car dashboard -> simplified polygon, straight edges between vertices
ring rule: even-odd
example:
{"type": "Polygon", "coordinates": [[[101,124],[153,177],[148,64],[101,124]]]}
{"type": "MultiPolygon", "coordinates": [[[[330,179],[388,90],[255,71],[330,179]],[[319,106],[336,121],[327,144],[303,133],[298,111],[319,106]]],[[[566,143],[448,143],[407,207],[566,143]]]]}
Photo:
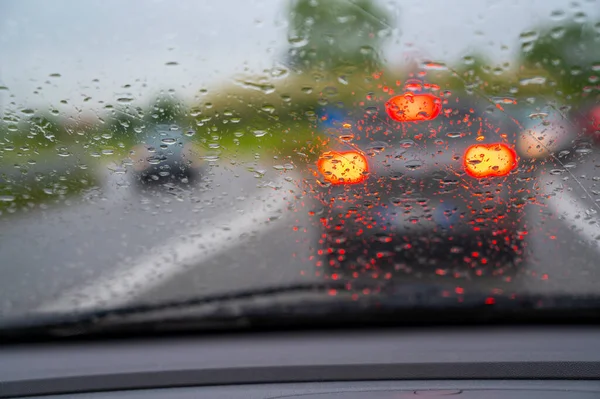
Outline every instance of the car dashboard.
{"type": "Polygon", "coordinates": [[[147,338],[67,341],[6,345],[0,348],[0,397],[78,397],[113,398],[158,397],[181,398],[340,398],[402,398],[420,396],[460,396],[464,398],[577,398],[600,397],[600,328],[588,326],[547,326],[543,327],[450,327],[335,331],[264,332],[147,338]]]}

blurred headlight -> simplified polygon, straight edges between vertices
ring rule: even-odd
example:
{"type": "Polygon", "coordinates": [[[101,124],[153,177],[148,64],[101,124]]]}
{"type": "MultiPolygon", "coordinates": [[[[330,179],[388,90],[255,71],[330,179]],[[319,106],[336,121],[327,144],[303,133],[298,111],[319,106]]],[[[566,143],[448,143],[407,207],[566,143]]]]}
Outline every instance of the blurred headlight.
{"type": "Polygon", "coordinates": [[[540,126],[533,129],[528,129],[520,133],[517,138],[516,149],[519,156],[526,158],[537,159],[544,158],[557,151],[567,148],[570,142],[573,138],[569,128],[561,124],[549,124],[546,126],[540,126]]]}
{"type": "Polygon", "coordinates": [[[134,146],[131,150],[130,158],[132,159],[133,165],[133,169],[138,172],[142,171],[147,168],[150,164],[149,165],[148,159],[152,154],[145,145],[141,144],[134,146]]]}
{"type": "Polygon", "coordinates": [[[204,150],[200,144],[191,142],[187,142],[183,148],[183,154],[182,154],[185,164],[193,168],[200,168],[204,164],[203,153],[204,155],[204,150]]]}

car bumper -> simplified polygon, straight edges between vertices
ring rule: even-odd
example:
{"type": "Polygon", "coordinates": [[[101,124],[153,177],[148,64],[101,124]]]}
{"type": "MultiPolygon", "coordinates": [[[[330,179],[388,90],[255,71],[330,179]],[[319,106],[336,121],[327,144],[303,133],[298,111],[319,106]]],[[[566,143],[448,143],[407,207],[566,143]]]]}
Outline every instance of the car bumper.
{"type": "Polygon", "coordinates": [[[382,181],[346,187],[330,187],[322,198],[326,205],[321,219],[322,231],[319,242],[325,266],[333,272],[348,272],[355,275],[364,273],[402,271],[409,273],[424,272],[440,275],[503,275],[523,261],[523,238],[525,234],[522,211],[518,198],[517,182],[510,179],[505,179],[501,182],[476,182],[472,185],[452,181],[450,185],[446,182],[418,182],[417,186],[394,184],[397,189],[388,190],[382,181]]]}
{"type": "Polygon", "coordinates": [[[157,183],[190,181],[201,175],[202,168],[193,167],[174,162],[175,163],[163,163],[156,165],[151,165],[150,167],[134,173],[134,177],[136,181],[142,184],[153,183],[157,183]]]}

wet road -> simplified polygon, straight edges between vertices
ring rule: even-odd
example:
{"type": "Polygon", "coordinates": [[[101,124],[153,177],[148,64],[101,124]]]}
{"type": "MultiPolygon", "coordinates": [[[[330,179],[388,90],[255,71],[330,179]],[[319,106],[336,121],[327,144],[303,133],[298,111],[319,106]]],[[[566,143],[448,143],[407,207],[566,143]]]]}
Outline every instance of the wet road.
{"type": "MultiPolygon", "coordinates": [[[[266,172],[257,174],[245,167],[216,164],[194,189],[150,190],[140,192],[130,185],[127,176],[108,173],[103,188],[87,192],[83,198],[73,199],[63,205],[7,217],[0,221],[0,313],[13,314],[34,311],[59,310],[89,306],[113,306],[137,300],[159,300],[202,295],[230,290],[322,278],[314,264],[315,244],[318,240],[318,221],[308,213],[312,208],[309,195],[304,194],[297,174],[263,166],[266,172]]],[[[526,261],[512,281],[459,281],[456,285],[503,289],[507,291],[543,291],[598,292],[600,269],[592,260],[600,256],[596,238],[600,236],[596,198],[600,190],[600,156],[591,155],[574,168],[547,167],[536,182],[538,203],[527,205],[526,261]]]]}
{"type": "MultiPolygon", "coordinates": [[[[291,186],[279,173],[257,179],[255,173],[244,168],[217,165],[192,189],[151,189],[140,191],[124,175],[108,174],[103,187],[86,193],[83,198],[68,200],[63,205],[30,211],[26,214],[8,216],[0,221],[0,294],[1,314],[82,305],[81,291],[94,292],[93,304],[98,304],[105,300],[122,302],[133,298],[202,261],[207,275],[216,279],[194,279],[195,292],[233,286],[244,286],[250,282],[265,280],[264,266],[250,258],[244,259],[255,272],[252,279],[232,269],[236,263],[222,265],[214,260],[242,244],[249,245],[273,225],[282,223],[289,202],[283,185],[291,186]],[[98,289],[106,282],[112,291],[104,293],[98,289]],[[122,272],[137,271],[136,277],[123,277],[122,272]],[[164,269],[156,268],[160,264],[174,266],[164,269]]],[[[281,268],[278,277],[288,271],[281,268]]]]}

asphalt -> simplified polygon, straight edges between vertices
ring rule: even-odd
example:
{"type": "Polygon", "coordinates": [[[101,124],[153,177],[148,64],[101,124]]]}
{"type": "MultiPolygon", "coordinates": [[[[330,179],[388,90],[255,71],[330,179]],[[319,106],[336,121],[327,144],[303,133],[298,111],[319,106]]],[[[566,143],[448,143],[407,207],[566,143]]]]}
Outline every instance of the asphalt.
{"type": "MultiPolygon", "coordinates": [[[[200,182],[185,188],[137,190],[126,175],[107,171],[103,186],[86,192],[84,196],[25,213],[9,215],[0,220],[0,314],[20,314],[50,310],[66,310],[76,307],[110,306],[138,301],[159,301],[299,281],[318,281],[326,277],[316,266],[316,245],[319,236],[318,215],[310,215],[315,206],[297,170],[288,170],[251,162],[241,167],[223,163],[213,165],[200,182]],[[251,168],[264,170],[258,173],[251,168]]],[[[600,270],[596,261],[600,255],[598,213],[598,197],[600,190],[600,154],[591,153],[564,167],[557,162],[543,166],[533,183],[532,191],[537,201],[526,206],[525,260],[513,280],[455,280],[456,286],[507,292],[567,292],[579,294],[598,293],[600,270]]],[[[402,281],[415,281],[410,275],[402,277],[402,281]]]]}

